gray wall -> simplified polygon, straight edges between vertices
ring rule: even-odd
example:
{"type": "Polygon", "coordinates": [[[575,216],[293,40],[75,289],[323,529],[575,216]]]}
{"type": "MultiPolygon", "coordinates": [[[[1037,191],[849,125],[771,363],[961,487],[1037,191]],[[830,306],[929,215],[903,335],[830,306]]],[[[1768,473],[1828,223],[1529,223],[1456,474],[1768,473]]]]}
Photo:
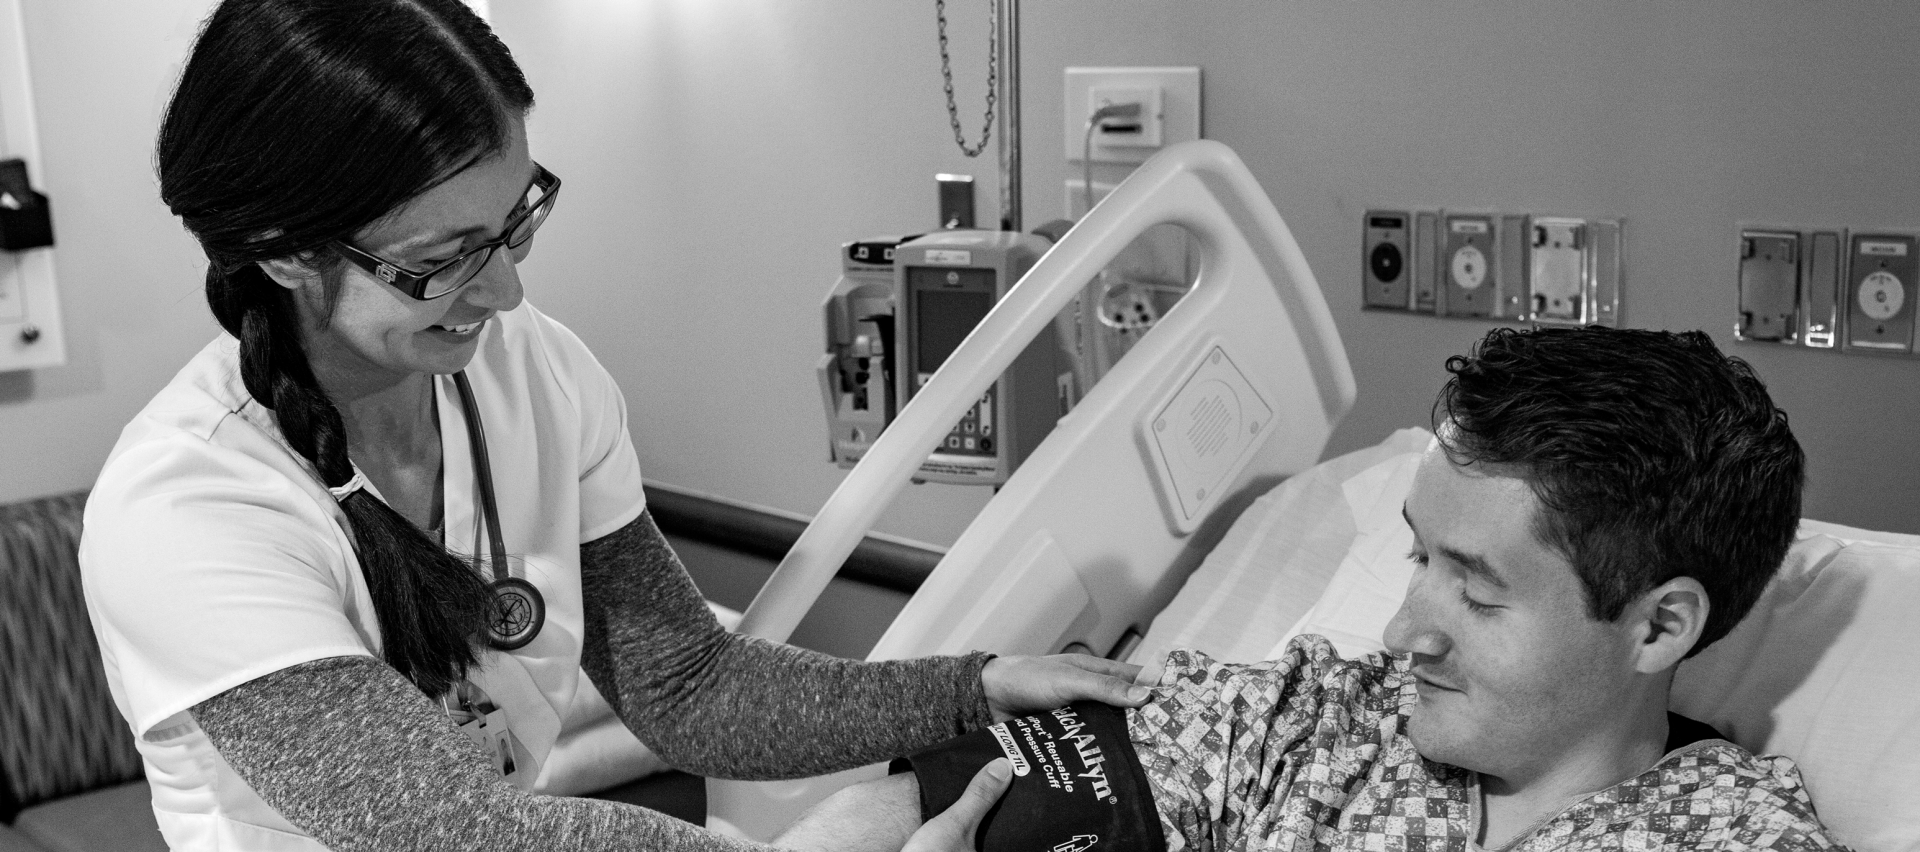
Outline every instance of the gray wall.
{"type": "MultiPolygon", "coordinates": [[[[1656,328],[1703,328],[1756,365],[1790,413],[1813,461],[1807,514],[1844,523],[1919,533],[1914,430],[1920,364],[1732,343],[1733,223],[1744,220],[1920,228],[1914,172],[1920,127],[1904,94],[1920,76],[1920,8],[1901,2],[1490,0],[1226,2],[1051,0],[1023,3],[1028,223],[1060,214],[1060,69],[1072,65],[1198,65],[1204,70],[1204,134],[1235,147],[1274,198],[1326,290],[1359,378],[1360,400],[1331,449],[1352,449],[1424,419],[1446,355],[1463,351],[1489,324],[1359,312],[1359,215],[1368,206],[1470,207],[1624,217],[1628,324],[1656,328]]],[[[814,512],[842,477],[827,461],[813,365],[819,354],[818,302],[838,273],[834,247],[845,239],[926,228],[934,217],[933,173],[974,172],[991,199],[993,168],[956,152],[942,100],[931,3],[890,0],[492,0],[494,18],[541,94],[531,127],[535,155],[567,179],[566,199],[524,270],[530,297],[580,332],[626,388],[646,474],[657,481],[793,511],[814,512]]],[[[123,422],[214,332],[199,296],[197,254],[154,199],[149,150],[154,122],[205,0],[23,0],[56,224],[72,365],[0,380],[0,500],[85,487],[123,422]]],[[[987,497],[982,490],[923,486],[908,490],[881,528],[935,543],[950,541],[987,497]]],[[[963,126],[976,133],[984,80],[985,3],[949,4],[963,126]]]]}

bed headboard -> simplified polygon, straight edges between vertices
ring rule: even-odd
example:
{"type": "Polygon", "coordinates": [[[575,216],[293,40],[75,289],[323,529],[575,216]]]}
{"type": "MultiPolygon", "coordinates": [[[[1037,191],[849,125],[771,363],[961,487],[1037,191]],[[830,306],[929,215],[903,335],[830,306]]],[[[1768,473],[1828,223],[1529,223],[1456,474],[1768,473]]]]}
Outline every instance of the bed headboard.
{"type": "MultiPolygon", "coordinates": [[[[1055,427],[963,533],[870,655],[880,660],[977,649],[1003,653],[1050,653],[1074,643],[1103,654],[1146,626],[1247,502],[1283,478],[1313,465],[1356,395],[1352,373],[1321,291],[1284,222],[1239,158],[1216,141],[1172,145],[1144,164],[1061,239],[958,347],[844,480],[748,609],[740,631],[775,640],[784,640],[849,553],[964,411],[1039,333],[1052,333],[1054,317],[1135,238],[1156,224],[1177,224],[1194,236],[1200,268],[1193,286],[1055,427]]],[[[710,828],[763,838],[812,800],[857,774],[811,785],[772,786],[709,782],[710,828]]]]}
{"type": "MultiPolygon", "coordinates": [[[[895,658],[978,649],[1002,653],[1051,653],[1070,646],[1106,656],[1140,635],[1247,502],[1282,479],[1314,465],[1355,394],[1351,372],[1319,287],[1281,219],[1244,165],[1223,144],[1204,142],[1170,148],[1125,182],[1035,266],[1008,301],[1030,288],[1056,297],[1036,307],[1036,318],[1049,317],[1131,241],[1155,224],[1174,223],[1192,233],[1201,259],[1194,287],[1089,392],[976,518],[876,646],[873,658],[895,658]]],[[[948,392],[963,402],[978,393],[956,382],[948,392]]],[[[991,316],[976,337],[995,333],[991,316]]]]}

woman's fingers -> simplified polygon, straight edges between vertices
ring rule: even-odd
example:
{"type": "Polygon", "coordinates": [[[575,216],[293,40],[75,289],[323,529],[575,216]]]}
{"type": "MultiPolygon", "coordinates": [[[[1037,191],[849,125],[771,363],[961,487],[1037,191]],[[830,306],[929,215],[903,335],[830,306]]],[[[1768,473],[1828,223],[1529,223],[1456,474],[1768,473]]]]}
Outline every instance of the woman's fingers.
{"type": "Polygon", "coordinates": [[[952,806],[928,822],[908,840],[901,852],[971,852],[974,848],[974,836],[980,822],[1009,786],[1012,773],[1009,761],[1004,758],[996,758],[981,769],[970,782],[966,790],[952,806]]]}
{"type": "Polygon", "coordinates": [[[1139,671],[1139,666],[1083,655],[1066,654],[1043,657],[999,657],[990,661],[981,673],[983,688],[996,721],[1049,710],[1080,700],[1091,700],[1122,707],[1136,707],[1146,703],[1151,693],[1147,688],[1132,683],[1139,671]]]}

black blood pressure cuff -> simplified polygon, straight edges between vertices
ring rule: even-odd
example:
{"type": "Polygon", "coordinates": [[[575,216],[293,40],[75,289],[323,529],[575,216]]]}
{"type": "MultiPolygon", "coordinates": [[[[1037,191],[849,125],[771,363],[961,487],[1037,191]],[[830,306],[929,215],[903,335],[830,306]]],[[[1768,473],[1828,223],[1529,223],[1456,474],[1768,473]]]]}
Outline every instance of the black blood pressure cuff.
{"type": "Polygon", "coordinates": [[[1096,702],[1082,701],[1049,713],[1017,719],[978,730],[895,761],[891,771],[917,773],[923,820],[932,818],[955,804],[979,770],[995,758],[1006,756],[1013,765],[1012,784],[982,822],[974,843],[981,852],[1165,852],[1166,845],[1148,783],[1128,736],[1124,710],[1096,702]]]}

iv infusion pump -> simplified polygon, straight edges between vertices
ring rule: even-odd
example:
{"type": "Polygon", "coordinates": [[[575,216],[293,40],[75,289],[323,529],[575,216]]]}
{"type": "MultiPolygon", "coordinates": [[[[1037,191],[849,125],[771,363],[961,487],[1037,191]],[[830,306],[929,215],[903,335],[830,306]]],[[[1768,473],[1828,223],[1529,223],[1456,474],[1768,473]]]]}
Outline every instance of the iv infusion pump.
{"type": "MultiPolygon", "coordinates": [[[[903,406],[927,382],[962,341],[1051,244],[1041,236],[1004,231],[948,230],[912,237],[887,237],[849,242],[842,246],[842,275],[824,304],[827,353],[817,368],[828,420],[831,459],[844,469],[854,466],[903,406]]],[[[1036,338],[951,429],[915,475],[917,481],[1001,485],[1061,417],[1060,377],[1071,372],[1056,336],[1044,334],[1036,338]]]]}

